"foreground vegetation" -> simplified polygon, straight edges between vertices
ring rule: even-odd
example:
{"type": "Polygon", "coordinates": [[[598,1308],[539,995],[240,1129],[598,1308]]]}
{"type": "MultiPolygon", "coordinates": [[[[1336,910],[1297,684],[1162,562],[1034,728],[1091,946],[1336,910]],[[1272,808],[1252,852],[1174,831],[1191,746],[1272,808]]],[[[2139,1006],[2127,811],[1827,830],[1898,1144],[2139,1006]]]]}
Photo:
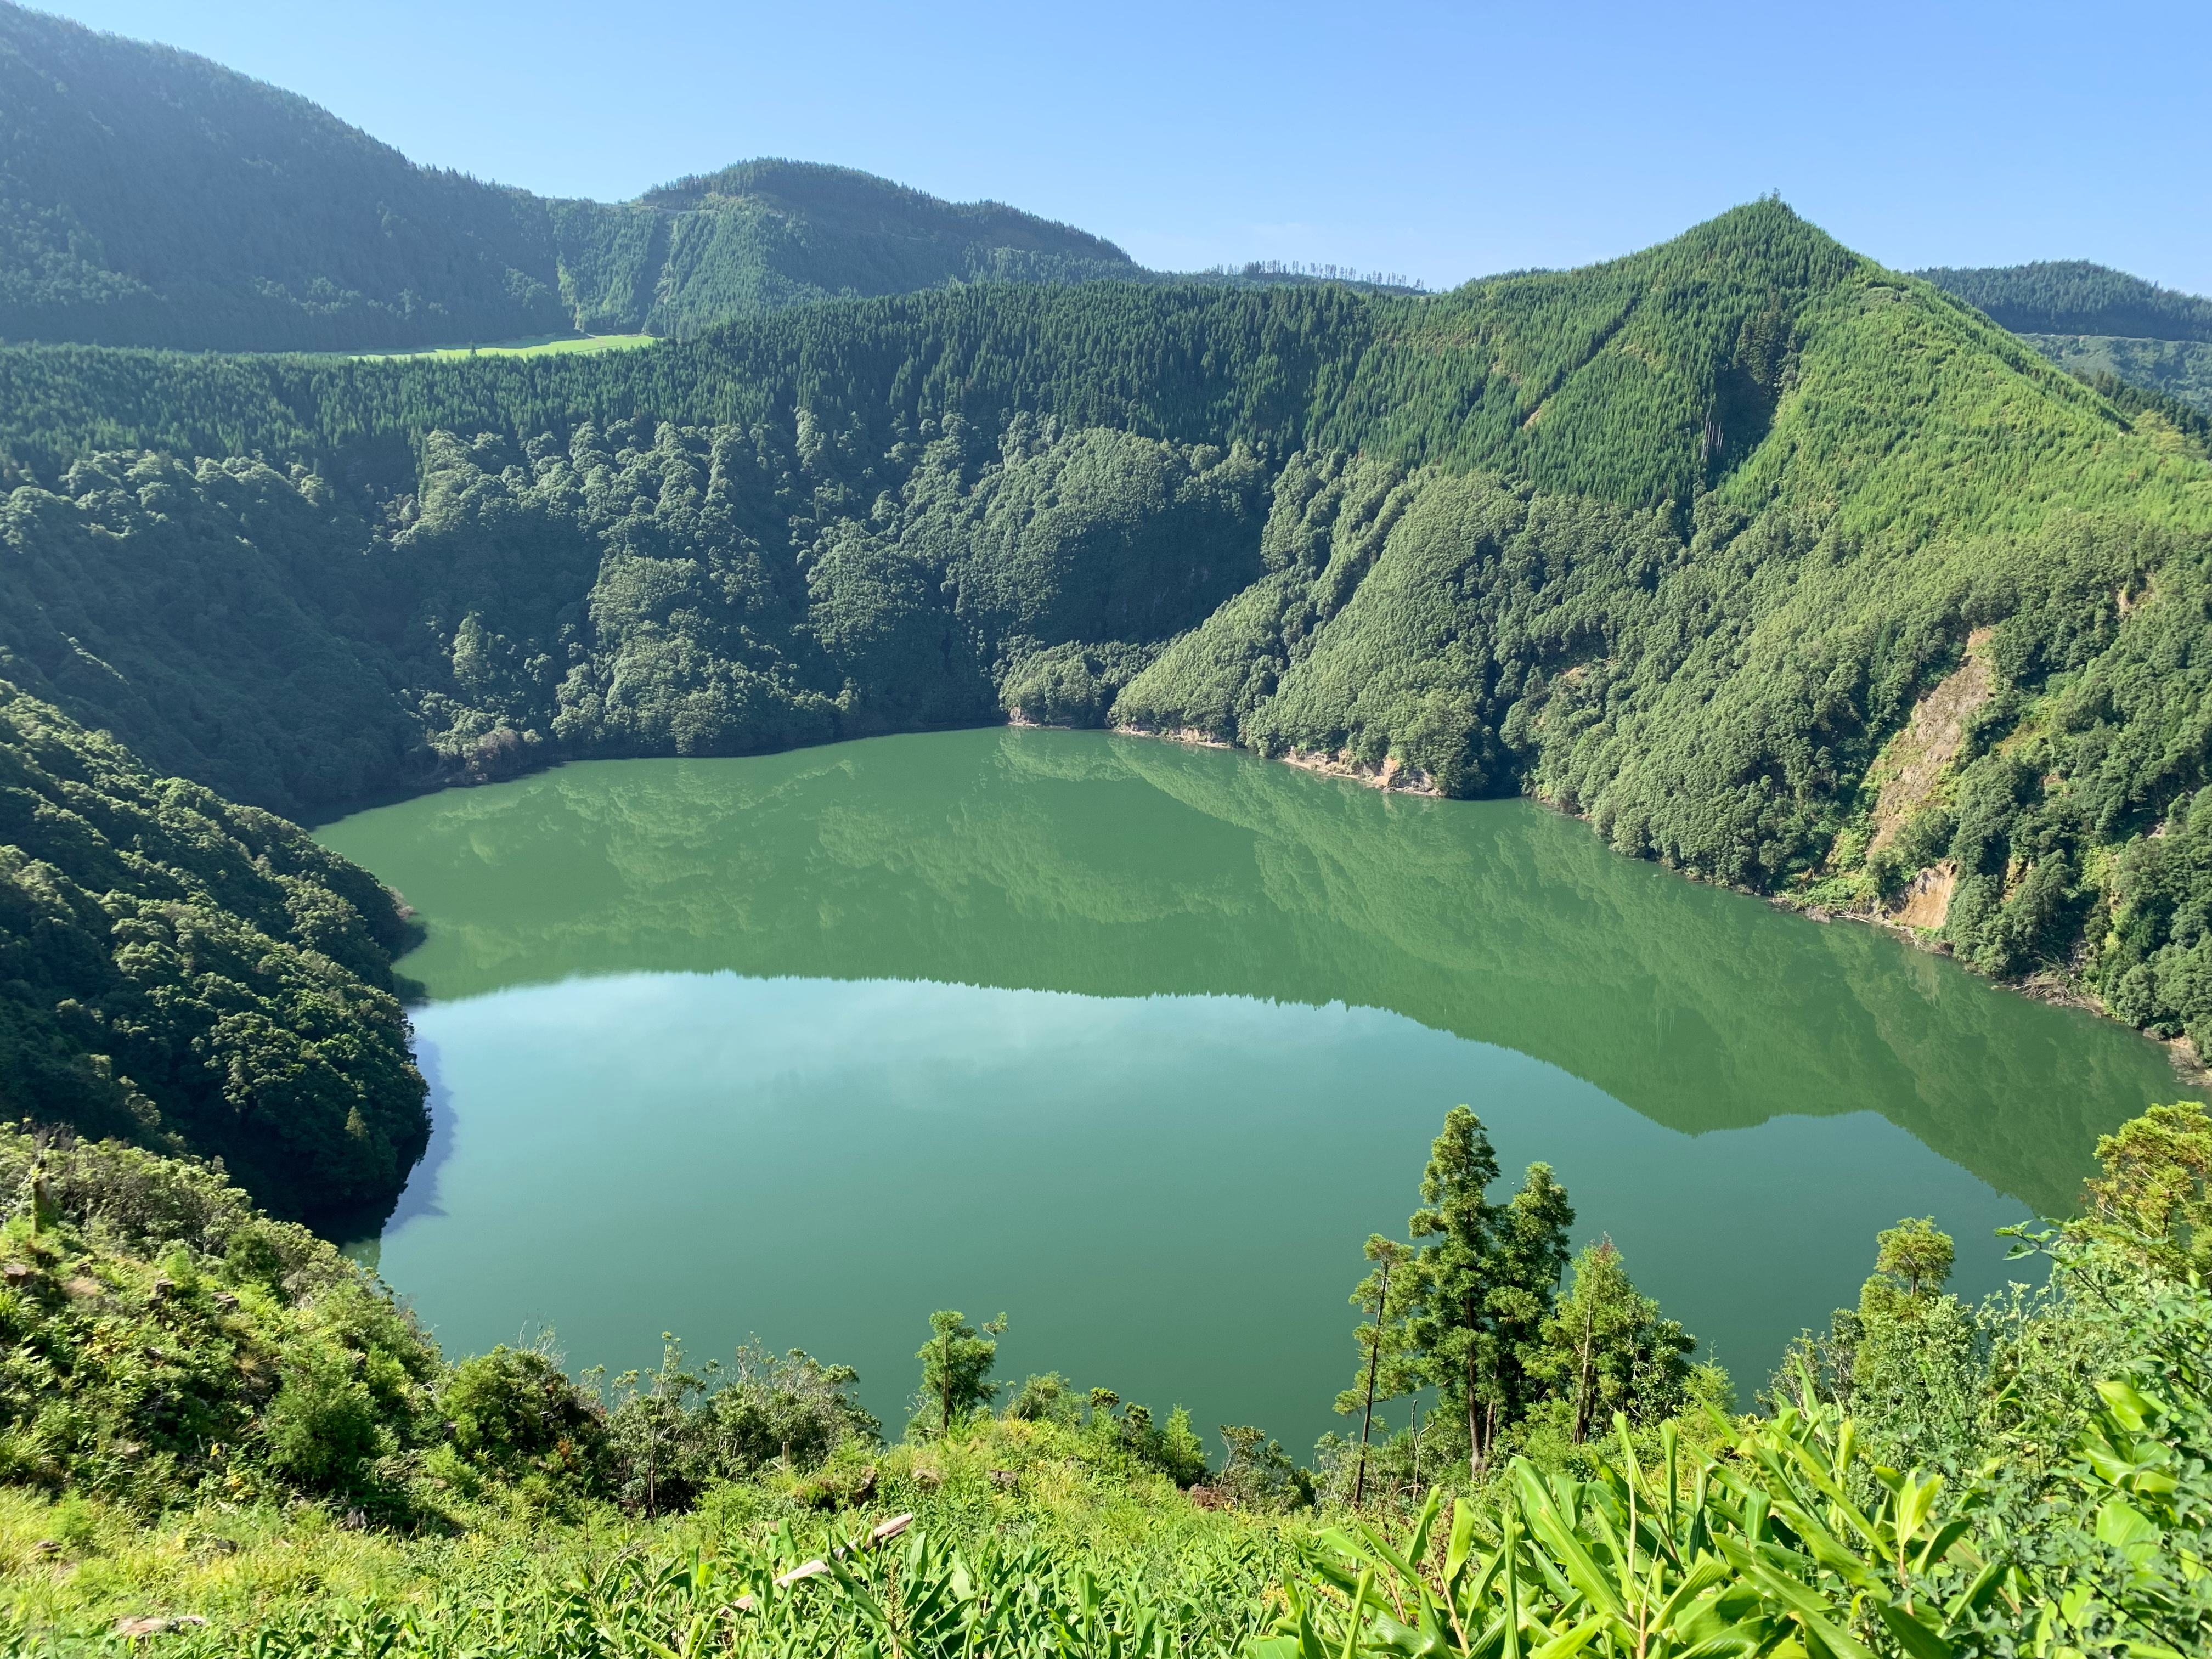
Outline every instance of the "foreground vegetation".
{"type": "Polygon", "coordinates": [[[1634,1291],[1609,1247],[1595,1247],[1557,1284],[1571,1209],[1540,1164],[1504,1203],[1486,1196],[1487,1139],[1462,1108],[1437,1138],[1408,1242],[1370,1240],[1347,1413],[1424,1382],[1443,1394],[1421,1431],[1373,1438],[1365,1458],[1333,1436],[1305,1471],[1253,1429],[1224,1428],[1228,1458],[1212,1470],[1190,1427],[1050,1376],[994,1385],[995,1331],[947,1312],[933,1319],[904,1441],[883,1448],[842,1368],[742,1349],[732,1365],[575,1380],[543,1351],[501,1350],[448,1365],[374,1281],[301,1228],[266,1219],[210,1170],[125,1147],[5,1136],[0,1179],[19,1194],[0,1233],[0,1534],[9,1652],[73,1651],[148,1639],[176,1654],[1249,1654],[1257,1659],[1367,1654],[2185,1655],[2212,1638],[2212,1306],[2201,1279],[2212,1234],[2212,1118],[2194,1105],[2158,1108],[2106,1141],[2084,1218],[2024,1242],[2050,1258],[2050,1284],[1972,1307],[1943,1293],[1952,1244],[1924,1221],[1887,1232],[1860,1303],[1786,1358],[1754,1414],[1727,1416],[1720,1379],[1689,1388],[1688,1339],[1634,1291]]]}

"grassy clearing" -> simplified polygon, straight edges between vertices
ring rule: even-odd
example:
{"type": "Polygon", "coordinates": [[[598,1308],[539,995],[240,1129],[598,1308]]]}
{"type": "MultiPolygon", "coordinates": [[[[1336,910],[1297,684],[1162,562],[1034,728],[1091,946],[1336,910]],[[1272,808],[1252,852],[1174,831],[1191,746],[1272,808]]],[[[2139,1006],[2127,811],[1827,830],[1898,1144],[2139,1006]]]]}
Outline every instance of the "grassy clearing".
{"type": "Polygon", "coordinates": [[[1062,1425],[987,1419],[948,1443],[891,1445],[833,1474],[872,1475],[868,1498],[834,1514],[823,1509],[823,1481],[770,1471],[757,1480],[716,1485],[691,1511],[649,1520],[591,1502],[554,1514],[495,1502],[471,1510],[459,1534],[349,1528],[339,1505],[206,1503],[149,1520],[88,1497],[52,1498],[16,1486],[0,1492],[0,1628],[69,1640],[89,1638],[125,1617],[191,1614],[209,1620],[208,1640],[217,1642],[343,1603],[421,1607],[483,1593],[519,1595],[599,1577],[618,1559],[638,1558],[659,1566],[699,1556],[759,1559],[781,1571],[896,1514],[915,1514],[918,1528],[967,1548],[1039,1545],[1166,1601],[1202,1601],[1210,1617],[1255,1620],[1266,1587],[1294,1566],[1293,1539],[1310,1531],[1310,1519],[1200,1509],[1164,1478],[1127,1470],[1079,1431],[1062,1425]]]}
{"type": "Polygon", "coordinates": [[[532,356],[592,353],[645,348],[656,343],[659,336],[639,334],[542,336],[520,338],[495,343],[412,350],[345,354],[320,354],[366,361],[410,359],[447,361],[480,356],[532,356]]]}

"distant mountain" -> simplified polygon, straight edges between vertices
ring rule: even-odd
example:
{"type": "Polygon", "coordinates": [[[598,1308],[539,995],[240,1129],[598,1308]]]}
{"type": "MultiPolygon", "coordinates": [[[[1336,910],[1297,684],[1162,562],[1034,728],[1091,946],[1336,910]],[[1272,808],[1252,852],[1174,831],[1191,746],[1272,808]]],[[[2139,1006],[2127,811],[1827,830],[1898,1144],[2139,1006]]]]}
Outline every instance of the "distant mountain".
{"type": "Polygon", "coordinates": [[[1960,269],[1938,268],[1913,273],[1973,305],[2004,327],[2016,333],[2079,335],[2212,343],[2212,300],[2162,288],[2142,279],[2100,264],[2079,260],[2040,262],[2008,268],[1960,269]]]}
{"type": "Polygon", "coordinates": [[[967,280],[1063,280],[1150,276],[1109,241],[994,203],[953,204],[853,169],[762,160],[680,181],[627,204],[547,199],[414,163],[305,99],[173,49],[106,34],[0,3],[0,338],[243,350],[394,349],[580,331],[672,332],[824,297],[889,294],[967,280]]]}
{"type": "Polygon", "coordinates": [[[2163,288],[2136,276],[2087,261],[2058,261],[2003,268],[1927,270],[1916,274],[1972,305],[2064,367],[2090,377],[2103,374],[2212,413],[2212,300],[2163,288]]]}

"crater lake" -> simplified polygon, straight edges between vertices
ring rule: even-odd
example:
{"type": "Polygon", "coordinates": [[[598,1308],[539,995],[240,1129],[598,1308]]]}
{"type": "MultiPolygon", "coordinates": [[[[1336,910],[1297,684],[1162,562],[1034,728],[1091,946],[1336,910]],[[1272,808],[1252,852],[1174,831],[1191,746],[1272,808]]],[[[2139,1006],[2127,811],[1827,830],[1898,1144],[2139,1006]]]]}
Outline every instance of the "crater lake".
{"type": "Polygon", "coordinates": [[[428,933],[401,966],[426,993],[413,1017],[436,1121],[432,1147],[369,1256],[452,1355],[551,1334],[569,1365],[652,1366],[671,1332],[700,1360],[751,1339],[858,1366],[867,1405],[898,1432],[932,1309],[1011,1316],[999,1376],[1047,1370],[1214,1425],[1255,1423],[1303,1456],[1356,1365],[1349,1295],[1370,1231],[1404,1237],[1430,1140],[1460,1102],[1487,1124],[1510,1187],[1531,1160],[1552,1164],[1576,1206],[1575,1245],[1610,1237],[1638,1284],[1729,1368],[1747,1404],[1794,1335],[1855,1299],[1880,1227],[1929,1214],[1960,1240],[1955,1290],[1974,1297],[2026,1275],[1995,1230],[2073,1206],[2099,1135],[2182,1088],[2159,1045],[2083,1012],[2034,1002],[1864,925],[1816,922],[1610,852],[1587,826],[1526,801],[1449,801],[1388,793],[1234,752],[1097,732],[995,728],[883,738],[752,758],[592,762],[356,814],[319,834],[405,896],[428,933]]]}

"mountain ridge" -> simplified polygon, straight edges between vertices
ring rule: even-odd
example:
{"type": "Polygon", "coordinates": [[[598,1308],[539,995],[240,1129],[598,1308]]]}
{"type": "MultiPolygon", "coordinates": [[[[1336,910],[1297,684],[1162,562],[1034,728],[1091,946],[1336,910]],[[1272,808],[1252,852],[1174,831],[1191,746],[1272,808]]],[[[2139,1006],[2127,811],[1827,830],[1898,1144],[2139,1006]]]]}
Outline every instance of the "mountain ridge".
{"type": "Polygon", "coordinates": [[[2079,335],[2212,343],[2212,299],[2169,289],[2087,259],[2037,262],[2010,267],[1929,269],[1912,273],[1972,304],[2009,331],[2024,335],[2079,335]]]}
{"type": "Polygon", "coordinates": [[[1924,270],[1916,274],[1977,307],[2054,362],[2087,379],[2107,375],[2184,405],[2201,416],[2212,413],[2212,300],[2173,290],[2089,261],[2057,261],[2002,268],[1924,270]]]}
{"type": "MultiPolygon", "coordinates": [[[[403,155],[301,97],[179,50],[102,33],[0,0],[0,339],[235,351],[373,351],[450,346],[569,332],[686,334],[738,317],[842,295],[865,296],[976,282],[1162,281],[1105,239],[995,202],[951,203],[851,168],[761,157],[656,186],[625,204],[544,197],[409,161],[403,155]]],[[[1255,268],[1190,277],[1222,283],[1300,281],[1297,273],[1255,268]]]]}

